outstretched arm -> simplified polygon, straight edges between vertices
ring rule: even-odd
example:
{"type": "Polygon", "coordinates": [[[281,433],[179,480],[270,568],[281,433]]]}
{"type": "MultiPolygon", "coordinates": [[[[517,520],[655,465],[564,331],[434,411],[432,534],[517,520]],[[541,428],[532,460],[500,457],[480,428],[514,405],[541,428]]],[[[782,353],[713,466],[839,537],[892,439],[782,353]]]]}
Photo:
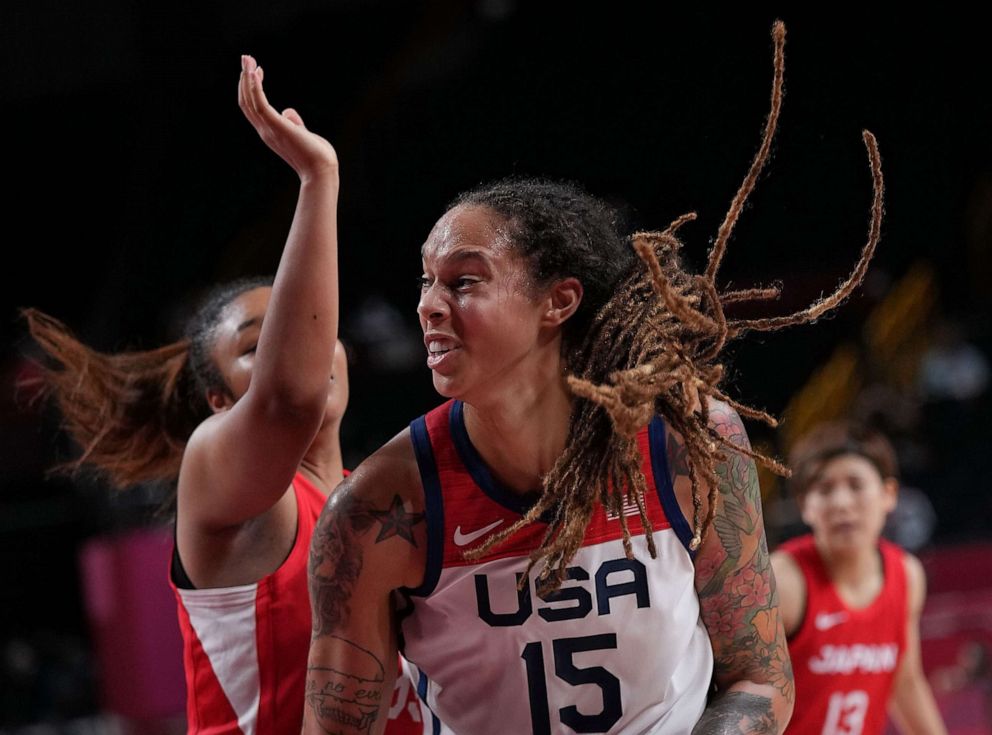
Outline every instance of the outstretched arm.
{"type": "MultiPolygon", "coordinates": [[[[713,525],[695,557],[696,585],[705,625],[708,629],[714,653],[714,678],[719,690],[693,731],[694,735],[735,733],[781,734],[791,715],[794,699],[793,677],[783,627],[779,614],[775,580],[770,563],[763,524],[760,493],[755,465],[749,457],[727,451],[725,460],[718,465],[719,503],[713,525]]],[[[710,411],[711,426],[723,437],[739,447],[750,448],[746,433],[737,412],[724,404],[714,403],[710,411]]]]}
{"type": "Polygon", "coordinates": [[[925,575],[921,564],[915,557],[907,555],[906,567],[909,597],[906,649],[897,672],[889,709],[901,733],[905,735],[946,735],[947,731],[942,720],[931,690],[923,671],[920,652],[919,621],[925,599],[925,575]]]}
{"type": "Polygon", "coordinates": [[[251,57],[243,57],[238,99],[242,110],[265,143],[292,167],[301,180],[298,204],[276,276],[269,304],[260,330],[248,391],[234,406],[204,423],[189,440],[180,481],[181,507],[185,516],[205,527],[227,528],[266,511],[281,497],[323,420],[330,382],[338,321],[336,205],[338,194],[338,160],[329,142],[307,130],[297,112],[289,109],[280,114],[268,102],[262,87],[263,73],[251,57]],[[183,484],[191,484],[196,491],[183,493],[183,484]]]}
{"type": "Polygon", "coordinates": [[[390,594],[396,587],[418,587],[423,577],[426,526],[419,488],[403,482],[403,471],[389,471],[390,460],[382,461],[381,453],[389,454],[392,449],[389,445],[366,462],[331,495],[321,515],[311,543],[309,579],[313,626],[307,676],[303,733],[347,735],[382,733],[397,670],[396,633],[390,594]]]}

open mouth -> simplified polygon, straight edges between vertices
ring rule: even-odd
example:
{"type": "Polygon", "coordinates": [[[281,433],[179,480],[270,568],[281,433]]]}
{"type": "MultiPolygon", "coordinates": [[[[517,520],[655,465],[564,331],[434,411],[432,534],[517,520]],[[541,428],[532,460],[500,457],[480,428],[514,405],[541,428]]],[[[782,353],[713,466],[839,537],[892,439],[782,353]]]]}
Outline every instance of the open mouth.
{"type": "Polygon", "coordinates": [[[857,524],[853,522],[838,522],[831,525],[831,532],[837,534],[846,534],[851,533],[857,530],[857,524]]]}
{"type": "Polygon", "coordinates": [[[428,367],[432,369],[443,367],[451,354],[461,349],[460,346],[456,345],[448,340],[429,340],[427,344],[428,353],[427,362],[428,367]]]}
{"type": "Polygon", "coordinates": [[[438,340],[433,340],[427,344],[429,357],[438,357],[458,348],[450,343],[438,340]]]}

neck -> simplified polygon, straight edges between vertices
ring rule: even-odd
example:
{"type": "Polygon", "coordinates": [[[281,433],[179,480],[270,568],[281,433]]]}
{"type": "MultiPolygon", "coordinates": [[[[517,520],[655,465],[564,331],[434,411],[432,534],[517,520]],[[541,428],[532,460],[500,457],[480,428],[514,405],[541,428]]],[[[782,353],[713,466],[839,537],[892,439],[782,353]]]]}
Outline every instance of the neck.
{"type": "Polygon", "coordinates": [[[300,464],[300,470],[323,492],[328,493],[338,485],[343,478],[343,463],[340,445],[340,420],[327,423],[321,427],[300,464]]]}
{"type": "Polygon", "coordinates": [[[876,545],[843,551],[827,550],[822,544],[817,543],[818,550],[829,575],[836,585],[848,587],[857,587],[863,584],[871,583],[881,571],[881,560],[876,545]]]}
{"type": "Polygon", "coordinates": [[[534,371],[528,380],[502,387],[494,397],[491,391],[486,399],[478,401],[466,400],[465,411],[466,428],[473,444],[497,480],[508,489],[521,494],[540,489],[545,475],[550,471],[565,448],[571,412],[571,398],[558,362],[552,360],[553,368],[534,371]]]}

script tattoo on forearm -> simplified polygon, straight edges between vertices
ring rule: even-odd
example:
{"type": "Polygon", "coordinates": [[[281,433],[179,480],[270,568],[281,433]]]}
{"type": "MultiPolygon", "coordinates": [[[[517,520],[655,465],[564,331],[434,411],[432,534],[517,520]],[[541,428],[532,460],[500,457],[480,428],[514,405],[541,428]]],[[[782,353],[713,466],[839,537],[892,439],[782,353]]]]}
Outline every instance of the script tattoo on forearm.
{"type": "Polygon", "coordinates": [[[346,487],[340,487],[331,497],[320,516],[311,543],[309,567],[309,583],[313,613],[312,621],[314,637],[330,634],[345,625],[350,615],[350,600],[363,565],[361,537],[377,525],[379,528],[375,544],[397,537],[415,546],[414,527],[424,521],[424,514],[407,511],[399,495],[395,495],[388,508],[380,509],[365,501],[355,498],[346,487]]]}
{"type": "MultiPolygon", "coordinates": [[[[794,700],[793,673],[778,612],[778,599],[763,527],[760,492],[755,464],[751,457],[728,450],[724,459],[716,467],[719,478],[720,503],[713,525],[714,538],[707,539],[696,560],[696,582],[703,620],[710,634],[714,652],[714,677],[723,690],[736,682],[746,680],[775,689],[787,703],[794,700]]],[[[739,708],[740,730],[698,730],[702,732],[778,732],[772,699],[734,690],[711,703],[708,713],[719,703],[720,722],[729,722],[735,707],[739,708]],[[765,708],[759,717],[758,706],[765,708]]],[[[735,445],[750,448],[741,420],[733,410],[721,405],[713,408],[709,417],[717,434],[735,445]]]]}
{"type": "Polygon", "coordinates": [[[769,698],[744,692],[728,692],[709,706],[693,730],[691,735],[775,735],[778,731],[778,726],[772,710],[772,704],[769,698]]]}
{"type": "Polygon", "coordinates": [[[306,687],[306,701],[322,729],[330,735],[351,735],[355,733],[370,733],[379,713],[384,687],[384,669],[381,661],[370,652],[345,639],[332,636],[350,649],[350,672],[344,672],[328,667],[312,666],[308,668],[306,687]]]}

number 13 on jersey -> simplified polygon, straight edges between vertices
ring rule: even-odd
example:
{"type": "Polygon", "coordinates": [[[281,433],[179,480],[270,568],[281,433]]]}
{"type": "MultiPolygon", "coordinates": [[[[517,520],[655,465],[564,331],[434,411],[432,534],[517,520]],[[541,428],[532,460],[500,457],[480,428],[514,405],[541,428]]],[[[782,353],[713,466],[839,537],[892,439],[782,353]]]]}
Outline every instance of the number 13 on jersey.
{"type": "Polygon", "coordinates": [[[861,735],[869,702],[868,694],[862,690],[856,690],[849,692],[836,692],[830,696],[826,720],[821,735],[861,735]]]}

